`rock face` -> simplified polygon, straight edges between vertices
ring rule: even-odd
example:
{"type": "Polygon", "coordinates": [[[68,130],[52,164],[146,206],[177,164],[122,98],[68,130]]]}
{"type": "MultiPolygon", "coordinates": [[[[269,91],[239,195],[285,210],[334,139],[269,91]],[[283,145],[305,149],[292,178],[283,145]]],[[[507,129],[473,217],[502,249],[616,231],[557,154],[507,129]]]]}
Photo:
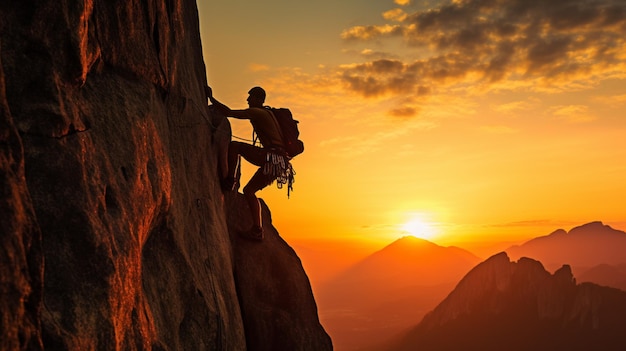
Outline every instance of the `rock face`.
{"type": "Polygon", "coordinates": [[[512,263],[504,252],[490,258],[470,271],[444,301],[423,319],[421,323],[402,340],[393,346],[391,350],[425,350],[454,350],[458,349],[477,350],[623,350],[626,340],[623,327],[626,322],[626,292],[589,283],[577,285],[568,266],[564,266],[552,275],[544,269],[540,262],[526,258],[512,263]]]}
{"type": "Polygon", "coordinates": [[[252,222],[244,197],[240,194],[228,194],[226,201],[228,212],[228,225],[233,242],[236,286],[242,311],[243,322],[249,351],[265,351],[332,350],[332,342],[320,325],[316,305],[309,282],[302,267],[300,260],[293,249],[286,244],[271,223],[271,215],[266,205],[261,200],[264,232],[265,239],[261,242],[252,241],[238,237],[237,233],[250,227],[252,222]]]}
{"type": "Polygon", "coordinates": [[[4,78],[1,59],[0,62],[0,235],[0,350],[16,350],[22,348],[41,349],[40,314],[43,266],[41,248],[41,234],[36,221],[24,174],[24,157],[20,138],[10,116],[6,95],[4,78]]]}
{"type": "Polygon", "coordinates": [[[266,311],[288,314],[290,332],[264,335],[263,343],[305,349],[310,345],[325,345],[314,350],[332,349],[329,338],[319,324],[308,280],[297,258],[286,244],[262,246],[268,257],[293,257],[275,262],[272,268],[284,272],[280,285],[268,271],[238,263],[248,247],[230,239],[226,211],[240,214],[239,204],[226,206],[218,181],[217,131],[204,96],[205,75],[195,2],[190,0],[106,1],[61,2],[48,0],[0,3],[0,167],[1,292],[0,349],[103,350],[264,350],[248,323],[266,311]],[[244,295],[252,277],[262,278],[271,297],[260,312],[244,295]],[[279,305],[287,295],[298,303],[279,305]]]}

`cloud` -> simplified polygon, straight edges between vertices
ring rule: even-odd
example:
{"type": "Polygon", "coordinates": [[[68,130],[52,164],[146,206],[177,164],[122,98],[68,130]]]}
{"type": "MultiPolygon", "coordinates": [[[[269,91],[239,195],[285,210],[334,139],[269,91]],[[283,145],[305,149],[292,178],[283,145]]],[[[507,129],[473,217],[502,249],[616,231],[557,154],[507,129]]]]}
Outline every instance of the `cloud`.
{"type": "Polygon", "coordinates": [[[268,65],[256,63],[252,63],[248,65],[248,70],[252,72],[256,72],[269,71],[270,69],[270,67],[268,65]]]}
{"type": "Polygon", "coordinates": [[[347,88],[366,97],[374,97],[389,94],[415,94],[420,86],[432,91],[460,84],[504,88],[522,87],[528,89],[574,89],[588,85],[582,81],[623,78],[626,67],[626,2],[619,0],[576,1],[566,0],[536,1],[518,0],[457,0],[434,8],[408,13],[401,9],[394,9],[383,13],[383,17],[394,24],[356,26],[345,30],[341,35],[344,40],[354,42],[380,41],[400,37],[407,46],[419,50],[421,55],[413,59],[394,60],[382,58],[359,64],[342,66],[341,77],[347,88]]]}
{"type": "Polygon", "coordinates": [[[554,106],[547,111],[554,116],[561,119],[576,123],[589,122],[596,119],[589,113],[589,107],[585,105],[561,105],[559,106],[554,106]]]}
{"type": "Polygon", "coordinates": [[[399,57],[398,55],[389,52],[371,49],[372,48],[366,48],[361,50],[355,50],[351,49],[343,50],[343,54],[344,53],[356,56],[360,58],[363,58],[367,60],[392,59],[398,59],[399,57]]]}
{"type": "Polygon", "coordinates": [[[394,0],[394,3],[399,4],[397,5],[403,6],[407,5],[411,3],[411,0],[394,0]]]}
{"type": "Polygon", "coordinates": [[[616,108],[621,106],[626,105],[626,94],[620,94],[622,95],[605,96],[601,96],[594,98],[594,100],[602,104],[616,108]]]}
{"type": "Polygon", "coordinates": [[[403,94],[417,92],[417,87],[415,86],[416,78],[420,71],[419,65],[408,65],[399,60],[389,59],[380,59],[366,63],[342,66],[344,67],[341,77],[348,89],[359,93],[366,97],[374,97],[384,95],[387,93],[403,94]]]}
{"type": "MultiPolygon", "coordinates": [[[[302,71],[280,72],[265,65],[250,66],[271,78],[276,90],[282,90],[285,97],[301,91],[315,92],[318,99],[335,106],[350,105],[350,110],[358,109],[360,103],[354,99],[364,97],[384,104],[387,111],[378,114],[408,119],[417,116],[439,120],[473,115],[475,107],[456,110],[450,100],[454,96],[473,97],[490,93],[502,94],[507,92],[552,94],[596,89],[602,81],[610,79],[626,79],[626,2],[613,0],[574,1],[570,0],[534,1],[521,0],[456,0],[444,2],[430,2],[440,4],[425,10],[420,6],[398,8],[382,13],[387,23],[351,27],[341,32],[341,37],[351,45],[343,52],[352,55],[356,62],[337,66],[329,65],[320,66],[318,73],[307,74],[302,71]],[[427,106],[436,106],[442,111],[435,111],[427,106]],[[398,50],[398,45],[404,45],[404,50],[398,50]],[[445,101],[437,105],[435,101],[445,101]]],[[[570,122],[587,122],[596,118],[589,109],[558,106],[543,113],[570,122]]],[[[489,106],[494,111],[504,114],[517,114],[536,110],[543,102],[528,98],[521,101],[489,106]]],[[[509,132],[497,125],[486,128],[492,132],[509,132]]],[[[613,105],[620,104],[620,97],[608,100],[613,105]]],[[[307,101],[301,96],[294,98],[306,106],[307,101]]],[[[406,2],[395,2],[403,6],[406,2]]]]}
{"type": "Polygon", "coordinates": [[[416,116],[418,111],[417,108],[410,106],[400,106],[402,107],[395,108],[389,111],[389,113],[391,116],[404,118],[416,116]]]}
{"type": "Polygon", "coordinates": [[[384,24],[386,25],[375,26],[377,25],[361,26],[356,26],[343,31],[341,34],[341,38],[345,40],[368,40],[376,38],[380,36],[387,35],[396,35],[400,34],[403,29],[402,25],[394,25],[384,24]]]}
{"type": "Polygon", "coordinates": [[[491,109],[497,112],[507,114],[530,110],[538,106],[540,102],[538,99],[531,98],[521,101],[515,101],[503,104],[495,105],[491,106],[491,109]]]}
{"type": "Polygon", "coordinates": [[[579,222],[558,220],[544,219],[538,219],[534,220],[529,220],[519,221],[506,223],[494,224],[490,227],[500,227],[504,228],[513,227],[550,227],[557,228],[561,227],[562,228],[566,226],[571,226],[579,224],[579,222]]]}
{"type": "Polygon", "coordinates": [[[384,19],[389,20],[401,22],[405,20],[406,19],[408,15],[402,9],[398,8],[384,12],[383,15],[382,15],[384,19]]]}

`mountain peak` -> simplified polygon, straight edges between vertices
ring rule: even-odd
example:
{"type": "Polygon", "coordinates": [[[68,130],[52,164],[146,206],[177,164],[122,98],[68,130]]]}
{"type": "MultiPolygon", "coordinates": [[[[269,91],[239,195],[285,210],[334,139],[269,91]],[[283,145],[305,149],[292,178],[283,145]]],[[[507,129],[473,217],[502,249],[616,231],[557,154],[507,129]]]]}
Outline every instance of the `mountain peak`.
{"type": "MultiPolygon", "coordinates": [[[[455,289],[435,310],[429,318],[424,318],[430,323],[439,324],[446,323],[464,314],[471,313],[484,307],[482,299],[500,294],[507,294],[515,292],[522,295],[533,296],[538,293],[534,289],[540,289],[548,294],[556,282],[568,286],[574,286],[575,282],[569,266],[564,266],[552,275],[545,270],[541,262],[525,257],[516,262],[511,261],[504,251],[489,258],[472,269],[459,283],[455,289]]],[[[506,306],[496,304],[491,306],[496,311],[506,306]]],[[[541,309],[550,310],[547,306],[541,309]]]]}
{"type": "Polygon", "coordinates": [[[432,254],[445,251],[447,248],[422,238],[414,237],[416,236],[406,235],[396,240],[378,251],[378,253],[384,252],[388,254],[403,255],[426,254],[432,254]]]}
{"type": "Polygon", "coordinates": [[[566,230],[562,229],[558,229],[548,235],[549,237],[553,237],[558,236],[567,235],[568,232],[566,230]]]}
{"type": "Polygon", "coordinates": [[[578,227],[594,227],[598,228],[603,227],[610,227],[607,225],[603,225],[605,224],[601,221],[594,221],[587,223],[580,226],[578,227]]]}
{"type": "Polygon", "coordinates": [[[394,286],[409,281],[416,283],[427,282],[431,285],[435,285],[456,281],[477,263],[481,260],[468,251],[454,247],[443,247],[424,239],[411,236],[404,236],[370,255],[337,277],[332,285],[343,287],[348,286],[355,286],[359,284],[374,284],[380,286],[394,286]]]}
{"type": "Polygon", "coordinates": [[[425,245],[440,246],[428,240],[411,235],[405,235],[388,245],[387,247],[394,245],[425,245]]]}
{"type": "Polygon", "coordinates": [[[620,350],[626,339],[620,326],[624,324],[626,307],[626,292],[589,283],[577,285],[569,266],[563,266],[553,274],[546,271],[540,262],[527,258],[514,262],[509,261],[505,252],[491,257],[474,268],[449,295],[392,349],[395,350],[432,350],[437,349],[454,350],[463,349],[500,350],[505,342],[510,350],[598,349],[607,350],[620,350]],[[450,338],[450,335],[462,335],[457,338],[450,338]]]}
{"type": "Polygon", "coordinates": [[[569,232],[561,228],[556,230],[548,235],[548,237],[553,237],[566,235],[571,234],[577,235],[580,234],[589,234],[618,231],[600,221],[593,221],[588,223],[572,228],[569,232]]]}
{"type": "Polygon", "coordinates": [[[569,235],[576,235],[580,234],[585,235],[585,234],[590,235],[613,232],[620,232],[616,230],[600,221],[595,221],[593,222],[587,223],[580,226],[574,228],[570,230],[569,235]]]}
{"type": "Polygon", "coordinates": [[[581,267],[588,267],[596,265],[601,258],[602,263],[615,264],[626,263],[626,259],[623,254],[626,249],[626,233],[620,230],[615,229],[599,221],[595,221],[572,228],[569,232],[562,229],[555,231],[549,235],[537,237],[517,246],[510,247],[506,252],[514,259],[525,256],[539,260],[552,269],[559,267],[564,264],[581,267]]]}

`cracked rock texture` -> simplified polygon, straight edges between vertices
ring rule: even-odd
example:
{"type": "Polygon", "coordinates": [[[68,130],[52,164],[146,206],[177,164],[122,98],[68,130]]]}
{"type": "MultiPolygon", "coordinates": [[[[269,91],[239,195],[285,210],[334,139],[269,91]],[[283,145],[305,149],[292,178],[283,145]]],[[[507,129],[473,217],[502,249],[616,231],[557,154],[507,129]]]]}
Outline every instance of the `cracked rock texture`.
{"type": "Polygon", "coordinates": [[[0,253],[0,350],[330,350],[333,345],[319,322],[310,285],[297,256],[266,221],[270,240],[253,246],[229,234],[228,221],[245,222],[244,204],[237,194],[221,195],[218,178],[216,125],[204,98],[205,75],[195,2],[188,0],[69,1],[27,0],[0,3],[0,231],[2,246],[0,253]],[[271,261],[257,266],[246,260],[255,256],[271,261]]]}

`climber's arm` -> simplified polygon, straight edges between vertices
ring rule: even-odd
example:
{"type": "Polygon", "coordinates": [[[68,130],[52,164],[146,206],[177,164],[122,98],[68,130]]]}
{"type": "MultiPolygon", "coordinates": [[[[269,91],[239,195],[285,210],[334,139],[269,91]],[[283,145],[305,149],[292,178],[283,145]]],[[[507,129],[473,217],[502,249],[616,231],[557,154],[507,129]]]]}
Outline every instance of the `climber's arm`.
{"type": "Polygon", "coordinates": [[[208,86],[205,87],[206,94],[211,103],[224,115],[228,117],[233,117],[239,119],[250,119],[248,112],[248,110],[233,110],[224,104],[215,99],[212,93],[212,89],[208,86]]]}

